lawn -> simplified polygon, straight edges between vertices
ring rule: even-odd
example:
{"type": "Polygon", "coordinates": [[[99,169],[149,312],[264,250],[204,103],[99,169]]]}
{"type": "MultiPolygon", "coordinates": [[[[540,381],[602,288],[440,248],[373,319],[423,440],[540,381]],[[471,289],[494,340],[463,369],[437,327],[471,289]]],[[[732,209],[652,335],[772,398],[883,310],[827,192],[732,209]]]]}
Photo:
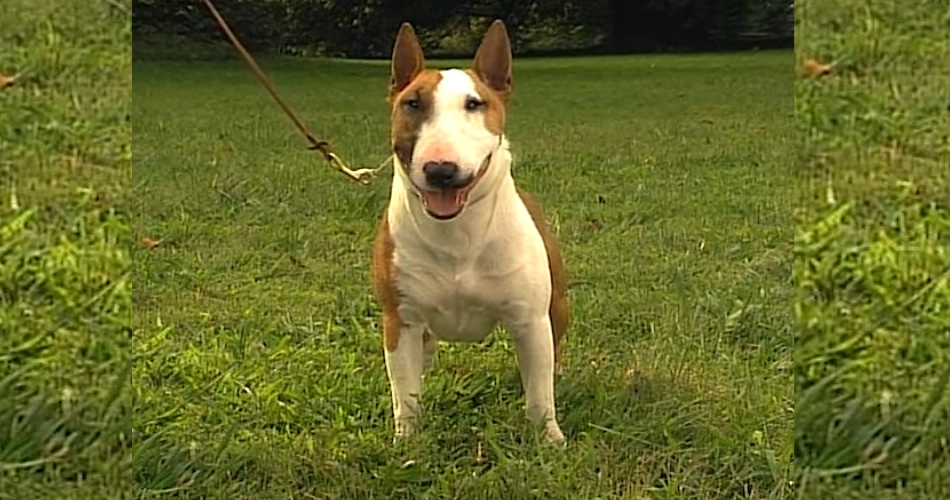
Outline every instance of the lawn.
{"type": "MultiPolygon", "coordinates": [[[[557,387],[559,417],[568,440],[567,449],[545,447],[525,421],[512,343],[502,331],[483,344],[446,346],[425,385],[422,433],[396,448],[392,443],[391,406],[376,305],[370,294],[369,263],[374,227],[388,196],[390,170],[368,188],[331,171],[315,156],[239,60],[138,60],[135,64],[133,237],[160,242],[134,251],[134,480],[139,493],[176,491],[190,498],[666,498],[791,498],[793,477],[792,276],[793,157],[792,54],[788,52],[518,60],[508,132],[513,144],[516,180],[538,197],[561,243],[569,271],[574,318],[557,387]]],[[[354,165],[374,166],[388,154],[388,62],[266,58],[260,61],[282,93],[323,138],[354,165]]]]}
{"type": "Polygon", "coordinates": [[[0,74],[18,77],[12,86],[0,89],[0,499],[120,498],[129,496],[132,487],[131,418],[131,224],[129,214],[131,195],[131,37],[130,0],[3,0],[0,10],[0,74]]]}
{"type": "Polygon", "coordinates": [[[946,2],[867,2],[863,0],[799,3],[796,43],[797,57],[839,62],[830,75],[819,79],[800,78],[796,83],[796,116],[805,143],[796,161],[795,301],[798,320],[795,343],[796,416],[796,456],[803,498],[947,498],[950,494],[950,425],[947,388],[950,377],[950,97],[950,9],[946,2]]]}

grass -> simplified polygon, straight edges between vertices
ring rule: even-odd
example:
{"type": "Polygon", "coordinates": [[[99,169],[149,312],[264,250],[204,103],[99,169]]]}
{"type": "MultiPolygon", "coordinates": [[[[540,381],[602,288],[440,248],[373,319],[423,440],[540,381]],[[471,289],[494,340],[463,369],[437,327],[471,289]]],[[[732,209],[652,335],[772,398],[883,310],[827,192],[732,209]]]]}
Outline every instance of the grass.
{"type": "Polygon", "coordinates": [[[797,327],[795,343],[796,390],[795,445],[803,498],[946,498],[950,490],[950,425],[947,388],[950,377],[950,145],[950,38],[950,10],[945,2],[898,3],[839,0],[835,2],[799,2],[796,48],[800,56],[841,61],[830,76],[822,79],[799,79],[796,83],[797,120],[805,142],[796,164],[796,231],[795,264],[797,327]]]}
{"type": "Polygon", "coordinates": [[[0,20],[0,72],[19,76],[14,86],[0,90],[0,499],[47,498],[122,498],[131,493],[131,396],[129,389],[131,366],[131,291],[130,222],[131,126],[127,117],[131,100],[131,1],[79,0],[4,0],[0,20]]]}
{"type": "MultiPolygon", "coordinates": [[[[391,405],[368,270],[374,226],[388,196],[390,170],[370,188],[358,186],[324,167],[240,61],[136,61],[134,235],[161,241],[159,247],[135,250],[135,484],[140,495],[174,491],[187,498],[683,498],[790,498],[793,473],[791,153],[794,149],[790,52],[706,56],[650,56],[516,61],[516,94],[509,121],[519,183],[537,195],[559,237],[569,269],[574,318],[557,392],[560,421],[569,441],[566,450],[545,447],[526,422],[512,344],[503,332],[478,345],[448,345],[426,383],[422,434],[397,448],[392,445],[391,405]]],[[[384,98],[389,75],[387,62],[267,59],[261,63],[293,106],[353,164],[375,165],[388,154],[388,106],[384,98]]]]}

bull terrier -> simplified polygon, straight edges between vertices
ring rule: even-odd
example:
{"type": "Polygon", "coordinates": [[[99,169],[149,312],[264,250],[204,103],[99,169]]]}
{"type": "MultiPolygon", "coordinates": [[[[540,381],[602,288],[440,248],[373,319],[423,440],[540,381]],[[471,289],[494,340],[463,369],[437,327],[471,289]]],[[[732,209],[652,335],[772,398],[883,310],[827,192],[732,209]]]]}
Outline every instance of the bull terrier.
{"type": "Polygon", "coordinates": [[[401,25],[392,54],[391,107],[391,144],[394,155],[394,172],[389,203],[380,220],[373,250],[374,294],[381,308],[386,368],[391,388],[396,439],[411,434],[419,411],[423,372],[430,369],[440,341],[480,342],[500,323],[514,340],[529,421],[543,427],[546,441],[559,442],[565,439],[555,415],[554,382],[561,341],[569,322],[565,272],[560,251],[534,199],[516,187],[511,172],[512,158],[505,133],[506,109],[512,90],[512,56],[507,29],[498,19],[489,28],[476,53],[470,69],[426,69],[423,51],[410,23],[401,25]]]}

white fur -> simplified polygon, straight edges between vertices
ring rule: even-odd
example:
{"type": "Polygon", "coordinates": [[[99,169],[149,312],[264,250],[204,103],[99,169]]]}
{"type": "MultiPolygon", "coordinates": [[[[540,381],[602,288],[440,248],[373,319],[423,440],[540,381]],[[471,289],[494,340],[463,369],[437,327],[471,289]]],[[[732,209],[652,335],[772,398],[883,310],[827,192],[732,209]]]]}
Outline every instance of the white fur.
{"type": "Polygon", "coordinates": [[[428,159],[457,161],[462,169],[474,173],[489,154],[493,155],[485,173],[472,192],[468,204],[458,216],[446,222],[429,217],[411,184],[422,185],[418,167],[407,170],[396,164],[388,213],[400,301],[398,311],[403,324],[396,349],[385,354],[392,389],[397,436],[411,432],[413,419],[418,413],[423,369],[433,360],[437,341],[481,341],[500,323],[514,337],[526,399],[526,412],[531,421],[545,425],[547,439],[557,441],[564,439],[555,417],[553,340],[549,312],[552,288],[548,260],[543,241],[516,189],[511,174],[511,158],[507,140],[488,131],[480,115],[463,110],[466,96],[475,95],[475,87],[467,73],[457,70],[444,71],[435,95],[435,113],[431,122],[422,129],[412,163],[421,165],[431,152],[455,157],[428,159]],[[433,336],[427,344],[423,339],[426,330],[433,336]]]}

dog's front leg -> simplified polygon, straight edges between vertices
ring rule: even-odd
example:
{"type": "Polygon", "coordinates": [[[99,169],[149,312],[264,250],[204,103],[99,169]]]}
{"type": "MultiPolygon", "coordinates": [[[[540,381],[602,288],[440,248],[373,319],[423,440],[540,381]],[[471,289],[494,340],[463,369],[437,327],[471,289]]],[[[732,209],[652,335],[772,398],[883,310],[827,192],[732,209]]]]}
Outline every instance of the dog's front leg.
{"type": "Polygon", "coordinates": [[[528,320],[519,321],[508,325],[509,330],[513,335],[516,346],[520,373],[526,399],[526,414],[531,423],[544,425],[546,439],[551,442],[563,442],[564,436],[556,420],[554,396],[554,362],[552,329],[549,317],[545,314],[528,320]]]}
{"type": "MultiPolygon", "coordinates": [[[[398,325],[399,330],[396,334],[397,341],[394,349],[386,348],[385,353],[385,360],[392,393],[395,434],[396,438],[407,436],[412,432],[415,419],[418,415],[420,410],[421,382],[424,361],[423,338],[424,327],[415,325],[398,325]]],[[[386,332],[388,338],[393,332],[386,332]]]]}

